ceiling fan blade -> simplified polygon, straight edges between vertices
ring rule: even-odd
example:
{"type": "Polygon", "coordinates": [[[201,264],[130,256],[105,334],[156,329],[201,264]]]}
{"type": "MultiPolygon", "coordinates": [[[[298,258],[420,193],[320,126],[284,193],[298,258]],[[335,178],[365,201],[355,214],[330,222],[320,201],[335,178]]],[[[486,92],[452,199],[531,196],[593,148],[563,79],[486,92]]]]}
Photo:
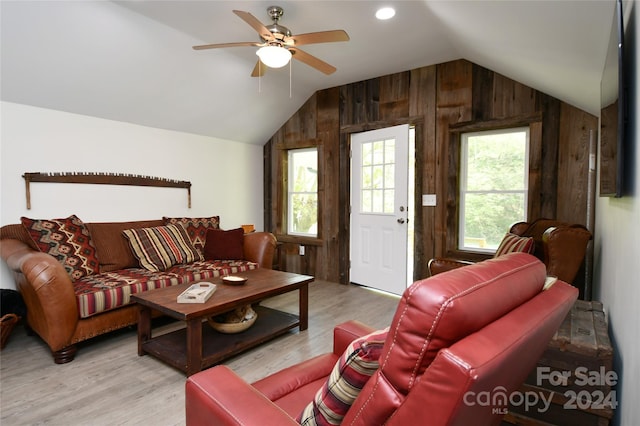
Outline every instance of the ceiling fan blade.
{"type": "Polygon", "coordinates": [[[252,42],[234,42],[232,43],[228,43],[210,44],[194,46],[193,47],[194,50],[201,50],[217,48],[235,47],[244,46],[262,46],[262,43],[252,42]]]}
{"type": "Polygon", "coordinates": [[[298,46],[307,44],[322,43],[332,42],[349,41],[350,39],[347,33],[343,30],[333,30],[331,31],[325,31],[294,35],[289,37],[285,38],[285,44],[293,46],[298,46]]]}
{"type": "Polygon", "coordinates": [[[259,77],[263,76],[265,72],[267,67],[258,60],[251,74],[251,77],[259,77]]]}
{"type": "Polygon", "coordinates": [[[329,64],[321,60],[316,57],[305,52],[300,49],[293,47],[289,49],[293,53],[293,58],[298,60],[328,75],[334,73],[336,70],[336,68],[329,64]]]}
{"type": "Polygon", "coordinates": [[[248,24],[265,40],[269,41],[273,39],[273,35],[259,20],[249,13],[247,12],[237,10],[233,10],[233,12],[242,19],[248,24]]]}

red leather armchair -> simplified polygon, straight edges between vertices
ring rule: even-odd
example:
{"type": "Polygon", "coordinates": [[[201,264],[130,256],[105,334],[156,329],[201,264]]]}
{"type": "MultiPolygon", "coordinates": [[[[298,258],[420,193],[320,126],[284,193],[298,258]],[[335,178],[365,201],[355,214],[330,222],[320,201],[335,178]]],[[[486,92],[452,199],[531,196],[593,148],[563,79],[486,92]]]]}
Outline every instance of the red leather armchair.
{"type": "MultiPolygon", "coordinates": [[[[582,225],[566,223],[550,219],[543,218],[530,222],[519,222],[511,226],[509,232],[516,235],[533,238],[535,243],[535,250],[533,254],[539,259],[545,263],[547,270],[547,275],[556,277],[568,283],[573,283],[585,257],[587,246],[592,237],[591,232],[582,225]]],[[[471,264],[472,262],[448,258],[435,258],[430,260],[428,267],[431,276],[453,269],[471,264]]]]}
{"type": "MultiPolygon", "coordinates": [[[[395,314],[380,357],[380,366],[366,384],[347,413],[342,425],[404,425],[417,423],[435,425],[498,425],[507,406],[486,405],[477,395],[481,392],[507,395],[517,389],[534,366],[577,297],[577,289],[560,281],[543,291],[546,274],[544,263],[525,253],[513,253],[416,282],[405,291],[395,314]]],[[[218,366],[191,376],[186,383],[186,425],[294,425],[296,417],[313,398],[328,376],[341,353],[351,340],[372,331],[362,324],[352,321],[334,328],[334,350],[283,370],[250,385],[225,366],[218,366]]]]}

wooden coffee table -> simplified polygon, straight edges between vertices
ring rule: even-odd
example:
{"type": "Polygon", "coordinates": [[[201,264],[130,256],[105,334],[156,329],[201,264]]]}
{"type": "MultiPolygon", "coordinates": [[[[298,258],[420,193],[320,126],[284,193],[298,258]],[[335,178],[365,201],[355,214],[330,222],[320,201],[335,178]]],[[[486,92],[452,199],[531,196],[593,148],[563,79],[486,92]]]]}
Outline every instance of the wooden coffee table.
{"type": "Polygon", "coordinates": [[[177,303],[177,296],[193,283],[148,291],[130,296],[139,305],[138,324],[138,355],[150,354],[185,372],[188,376],[216,364],[229,357],[267,341],[296,327],[301,331],[308,329],[308,285],[315,279],[310,276],[260,268],[237,274],[249,278],[246,284],[238,286],[224,284],[221,278],[205,280],[217,284],[217,291],[204,303],[177,303]],[[248,304],[254,304],[265,299],[295,290],[299,290],[299,316],[262,306],[252,306],[258,315],[257,321],[248,329],[238,334],[223,334],[216,331],[206,323],[206,319],[248,304]],[[186,322],[186,327],[175,331],[152,337],[151,320],[153,310],[168,316],[186,322]]]}

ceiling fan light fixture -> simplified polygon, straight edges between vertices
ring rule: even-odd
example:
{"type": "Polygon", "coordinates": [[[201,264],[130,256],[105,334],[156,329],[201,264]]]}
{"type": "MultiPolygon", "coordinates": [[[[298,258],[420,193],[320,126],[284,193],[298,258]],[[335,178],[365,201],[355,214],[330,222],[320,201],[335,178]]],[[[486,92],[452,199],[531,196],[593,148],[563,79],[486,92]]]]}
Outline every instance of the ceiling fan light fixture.
{"type": "Polygon", "coordinates": [[[287,49],[283,47],[270,45],[262,47],[256,52],[262,62],[267,66],[271,68],[280,68],[286,65],[290,60],[292,56],[291,52],[287,49]]]}

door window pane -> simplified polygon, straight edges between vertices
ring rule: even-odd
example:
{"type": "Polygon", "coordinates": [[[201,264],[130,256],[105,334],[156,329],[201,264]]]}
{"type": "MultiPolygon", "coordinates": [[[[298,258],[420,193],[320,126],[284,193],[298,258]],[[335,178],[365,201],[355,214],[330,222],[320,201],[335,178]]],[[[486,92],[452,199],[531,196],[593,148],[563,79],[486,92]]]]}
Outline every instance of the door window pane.
{"type": "Polygon", "coordinates": [[[361,198],[361,204],[360,208],[362,213],[378,213],[391,214],[394,212],[395,182],[395,139],[389,139],[380,141],[366,142],[362,144],[361,198]]]}

